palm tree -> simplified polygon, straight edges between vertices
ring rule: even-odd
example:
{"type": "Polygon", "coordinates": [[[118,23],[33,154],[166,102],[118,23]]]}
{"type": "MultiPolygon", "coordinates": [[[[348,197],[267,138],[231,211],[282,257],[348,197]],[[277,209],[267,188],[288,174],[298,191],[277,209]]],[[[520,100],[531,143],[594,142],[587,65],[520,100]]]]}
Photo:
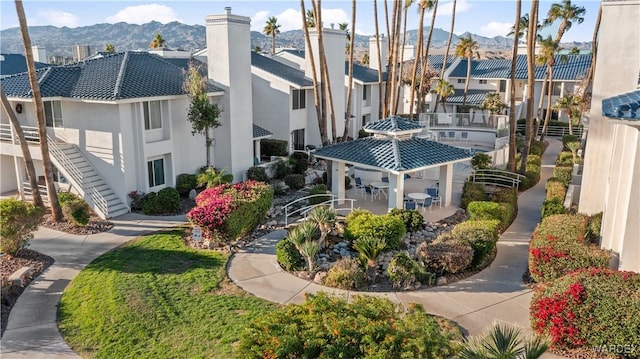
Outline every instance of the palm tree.
{"type": "Polygon", "coordinates": [[[437,15],[438,0],[427,0],[427,2],[422,2],[421,6],[426,8],[428,10],[433,10],[427,42],[424,48],[424,54],[421,60],[421,70],[422,72],[420,80],[420,85],[418,91],[418,95],[420,99],[420,109],[424,100],[425,92],[425,87],[429,87],[430,87],[430,84],[427,86],[426,82],[426,78],[425,74],[429,66],[428,59],[432,36],[435,23],[436,13],[437,15]]]}
{"type": "MultiPolygon", "coordinates": [[[[349,135],[350,121],[352,113],[352,108],[351,110],[352,103],[353,81],[353,70],[354,56],[355,34],[351,36],[348,31],[347,25],[348,24],[344,23],[345,27],[344,31],[347,31],[347,37],[349,41],[349,59],[348,66],[349,70],[348,79],[347,98],[346,111],[344,132],[342,137],[343,141],[346,141],[349,135]]],[[[356,0],[352,0],[351,19],[351,29],[355,29],[356,23],[356,0]]],[[[343,24],[341,24],[341,30],[343,24]]]]}
{"type": "Polygon", "coordinates": [[[378,81],[379,101],[382,105],[382,108],[379,108],[379,112],[384,116],[386,112],[386,105],[384,101],[382,101],[383,97],[382,80],[382,62],[380,44],[380,37],[378,21],[377,4],[377,0],[373,0],[374,25],[376,41],[376,48],[377,54],[376,54],[378,62],[378,81]]]}
{"type": "Polygon", "coordinates": [[[30,185],[33,190],[33,205],[40,207],[45,207],[40,193],[38,189],[38,184],[36,172],[28,145],[22,128],[1,86],[0,88],[0,95],[2,103],[2,108],[9,119],[14,130],[18,138],[27,172],[29,179],[30,185]]]}
{"type": "MultiPolygon", "coordinates": [[[[492,116],[501,112],[508,106],[503,102],[501,100],[499,92],[491,92],[486,95],[484,100],[480,105],[480,109],[489,111],[491,117],[492,116]]],[[[492,121],[490,118],[490,122],[492,121]]]]}
{"type": "Polygon", "coordinates": [[[547,18],[543,21],[545,25],[549,25],[561,18],[561,22],[554,40],[559,43],[563,37],[564,33],[572,27],[573,22],[580,24],[584,21],[584,15],[586,11],[584,7],[572,5],[571,0],[562,0],[560,4],[556,3],[552,4],[550,9],[547,14],[547,18]]]}
{"type": "Polygon", "coordinates": [[[274,16],[270,16],[266,22],[263,32],[266,36],[271,36],[272,40],[272,54],[275,54],[275,41],[276,35],[280,33],[279,27],[280,29],[281,25],[277,23],[278,19],[274,16]]]}
{"type": "Polygon", "coordinates": [[[163,39],[160,33],[157,33],[152,41],[149,45],[150,48],[153,49],[159,48],[163,48],[165,43],[165,39],[163,39]]]}
{"type": "Polygon", "coordinates": [[[108,43],[107,45],[106,43],[105,49],[104,51],[108,53],[115,53],[116,50],[115,49],[114,45],[110,43],[108,43]]]}
{"type": "Polygon", "coordinates": [[[330,232],[337,218],[337,214],[334,210],[327,207],[322,206],[318,206],[311,211],[309,215],[309,220],[317,224],[320,231],[320,236],[319,240],[322,246],[324,244],[327,236],[330,232]]]}
{"type": "Polygon", "coordinates": [[[586,106],[591,101],[587,101],[588,96],[588,90],[591,84],[593,77],[595,68],[597,51],[597,44],[598,34],[602,16],[602,4],[600,5],[592,38],[592,56],[590,68],[589,70],[583,86],[582,99],[583,106],[586,106]]]}
{"type": "Polygon", "coordinates": [[[326,117],[323,117],[323,112],[320,100],[320,91],[319,82],[317,76],[315,60],[314,58],[308,29],[315,26],[315,21],[313,17],[313,10],[305,11],[304,0],[300,0],[302,21],[306,26],[303,27],[303,32],[307,46],[308,56],[310,63],[313,83],[314,87],[314,101],[321,140],[322,144],[328,142],[326,122],[326,117]]]}
{"type": "MultiPolygon", "coordinates": [[[[546,75],[545,77],[548,81],[546,90],[547,94],[547,109],[542,130],[542,136],[544,136],[551,113],[551,98],[553,94],[553,76],[554,78],[553,67],[555,64],[555,56],[561,49],[558,43],[549,36],[540,42],[540,52],[538,56],[536,56],[536,64],[541,65],[546,64],[546,75]]],[[[543,80],[543,91],[545,88],[545,83],[543,80]]],[[[566,56],[561,57],[566,61],[566,56]]]]}
{"type": "Polygon", "coordinates": [[[315,264],[315,258],[320,250],[320,243],[318,239],[320,235],[320,231],[318,226],[315,222],[309,221],[305,221],[300,224],[288,232],[286,239],[293,243],[301,254],[306,258],[308,269],[308,271],[313,271],[315,264]]]}
{"type": "Polygon", "coordinates": [[[310,10],[306,11],[302,11],[304,18],[304,22],[307,28],[315,28],[316,24],[314,13],[314,11],[313,10],[310,10]]]}
{"type": "Polygon", "coordinates": [[[451,25],[445,53],[444,55],[443,64],[440,76],[441,79],[444,79],[444,75],[446,68],[447,61],[449,50],[450,52],[451,43],[454,30],[455,22],[456,2],[458,1],[454,0],[453,0],[452,5],[452,14],[451,25]]]}
{"type": "Polygon", "coordinates": [[[422,0],[418,3],[419,7],[419,24],[417,45],[416,58],[415,56],[412,72],[411,81],[409,111],[409,117],[411,118],[413,114],[414,104],[414,99],[416,88],[417,72],[419,61],[422,61],[424,24],[424,15],[426,8],[426,4],[430,1],[426,0],[422,0]]]}
{"type": "Polygon", "coordinates": [[[533,122],[534,118],[534,106],[533,101],[535,81],[535,41],[537,34],[539,0],[532,0],[531,5],[529,26],[527,32],[527,74],[528,78],[527,85],[527,92],[526,96],[527,102],[527,111],[525,137],[523,149],[521,166],[520,170],[521,174],[525,174],[529,150],[534,136],[533,122]]]}
{"type": "Polygon", "coordinates": [[[467,71],[463,99],[463,107],[466,106],[467,95],[469,86],[471,71],[471,60],[478,48],[477,42],[472,39],[470,33],[467,37],[461,38],[456,47],[454,52],[455,56],[464,57],[467,59],[467,71]]]}
{"type": "MultiPolygon", "coordinates": [[[[56,192],[53,177],[53,167],[50,158],[44,111],[35,65],[25,12],[21,0],[15,0],[15,4],[22,38],[24,47],[30,85],[34,102],[39,135],[43,166],[43,171],[45,175],[45,181],[47,189],[47,194],[52,213],[52,217],[54,221],[59,222],[63,220],[63,216],[56,192]]],[[[37,190],[36,186],[33,190],[37,190]]]]}
{"type": "MultiPolygon", "coordinates": [[[[454,87],[444,79],[439,78],[436,83],[435,92],[442,101],[443,112],[446,113],[446,98],[454,94],[455,92],[454,87]]],[[[436,99],[436,104],[434,110],[437,110],[438,101],[436,99]]]]}
{"type": "Polygon", "coordinates": [[[521,332],[519,329],[505,325],[494,325],[486,336],[479,338],[472,339],[464,344],[461,351],[457,357],[461,359],[539,359],[547,350],[550,345],[538,337],[524,341],[520,338],[521,332]]]}
{"type": "Polygon", "coordinates": [[[565,94],[565,95],[557,99],[555,104],[553,108],[558,110],[562,110],[566,111],[569,118],[569,134],[573,135],[573,123],[575,120],[579,120],[581,113],[581,98],[577,96],[569,94],[565,94]]]}
{"type": "MultiPolygon", "coordinates": [[[[515,22],[511,29],[507,36],[511,36],[518,32],[518,40],[522,38],[527,33],[529,25],[529,14],[526,14],[520,17],[518,23],[518,28],[517,32],[515,28],[515,22]]],[[[536,27],[537,31],[542,30],[542,26],[539,22],[536,27]]],[[[536,33],[536,40],[542,40],[542,36],[536,33]]]]}
{"type": "MultiPolygon", "coordinates": [[[[318,38],[318,47],[320,64],[322,93],[322,97],[327,99],[322,101],[323,105],[328,102],[329,113],[331,122],[332,140],[333,144],[337,141],[337,129],[332,91],[324,46],[322,23],[321,4],[321,0],[312,0],[311,2],[314,9],[314,15],[317,23],[321,25],[316,27],[318,38]]],[[[330,183],[331,173],[328,173],[330,183]]],[[[325,113],[325,119],[326,117],[326,111],[325,113]]],[[[325,146],[327,143],[323,143],[325,146]]]]}
{"type": "Polygon", "coordinates": [[[512,35],[514,36],[511,62],[510,85],[510,100],[509,123],[509,143],[508,166],[509,171],[515,172],[516,168],[515,160],[516,146],[516,131],[515,104],[516,91],[515,80],[516,65],[518,54],[518,43],[521,36],[521,32],[520,28],[521,22],[521,0],[516,0],[516,15],[512,35]]]}

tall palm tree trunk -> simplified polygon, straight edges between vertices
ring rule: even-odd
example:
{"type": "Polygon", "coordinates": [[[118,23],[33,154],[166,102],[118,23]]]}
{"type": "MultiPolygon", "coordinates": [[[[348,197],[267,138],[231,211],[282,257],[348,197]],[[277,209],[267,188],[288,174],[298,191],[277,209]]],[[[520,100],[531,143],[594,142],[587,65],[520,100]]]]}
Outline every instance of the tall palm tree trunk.
{"type": "Polygon", "coordinates": [[[518,45],[519,39],[521,10],[522,0],[516,0],[516,16],[514,26],[514,39],[512,53],[512,57],[510,79],[510,100],[509,123],[509,142],[508,165],[508,170],[514,172],[516,169],[515,157],[516,151],[516,133],[515,102],[516,87],[515,82],[516,63],[518,54],[518,45]]]}
{"type": "Polygon", "coordinates": [[[377,0],[373,0],[374,24],[376,40],[377,47],[378,71],[378,87],[379,95],[378,99],[379,105],[379,113],[383,118],[386,111],[386,105],[383,100],[382,75],[382,64],[383,60],[381,55],[380,42],[380,37],[378,23],[377,0]]]}
{"type": "MultiPolygon", "coordinates": [[[[418,93],[420,98],[420,111],[422,105],[424,102],[424,96],[425,98],[424,90],[426,78],[427,69],[429,65],[428,60],[429,53],[435,20],[437,12],[438,0],[434,0],[433,5],[433,10],[427,42],[426,46],[424,49],[424,56],[421,63],[422,72],[420,80],[420,84],[418,93]]],[[[435,113],[437,109],[437,95],[436,97],[436,102],[433,113],[435,113]]]]}
{"type": "Polygon", "coordinates": [[[533,99],[535,80],[535,43],[537,36],[538,12],[539,4],[539,0],[532,0],[531,5],[529,25],[527,36],[527,63],[528,77],[527,100],[526,136],[522,156],[521,168],[520,169],[521,174],[525,174],[529,151],[534,134],[533,124],[534,110],[533,99]]]}
{"type": "Polygon", "coordinates": [[[545,95],[548,85],[548,68],[545,72],[542,83],[541,88],[540,96],[535,117],[535,133],[536,135],[539,131],[538,130],[543,119],[542,108],[544,103],[545,95]]]}
{"type": "MultiPolygon", "coordinates": [[[[443,63],[440,75],[440,79],[444,79],[447,64],[448,56],[450,49],[452,39],[455,23],[455,16],[456,6],[457,0],[453,0],[452,7],[452,18],[450,30],[448,39],[446,49],[443,60],[443,63]]],[[[446,111],[444,103],[445,103],[444,98],[443,101],[443,109],[446,114],[446,111]]]]}
{"type": "Polygon", "coordinates": [[[600,4],[595,26],[592,38],[592,55],[590,67],[587,76],[585,80],[584,89],[582,96],[582,106],[585,106],[587,103],[588,94],[588,90],[591,85],[592,80],[594,75],[596,59],[597,51],[597,44],[599,29],[601,21],[602,15],[602,4],[600,4]]]}
{"type": "Polygon", "coordinates": [[[328,143],[326,120],[323,116],[323,113],[320,100],[320,91],[321,89],[319,85],[316,70],[316,66],[313,54],[308,28],[306,25],[306,12],[304,2],[304,0],[300,0],[300,3],[302,15],[303,31],[309,54],[308,54],[310,62],[312,77],[314,88],[314,100],[321,139],[322,144],[328,143]]]}
{"type": "Polygon", "coordinates": [[[472,57],[470,53],[467,57],[467,70],[465,84],[463,98],[463,107],[467,106],[466,105],[468,91],[471,73],[471,61],[472,57]]]}
{"type": "MultiPolygon", "coordinates": [[[[424,18],[425,8],[420,5],[419,24],[418,36],[417,45],[417,49],[412,70],[411,84],[410,93],[410,99],[409,116],[412,117],[414,110],[414,104],[416,85],[417,75],[418,63],[423,61],[423,55],[422,57],[423,47],[424,18]]],[[[416,114],[421,110],[416,108],[416,114]]],[[[424,67],[422,67],[424,77],[424,67]]]]}
{"type": "Polygon", "coordinates": [[[553,93],[553,68],[551,65],[548,69],[549,79],[547,93],[547,108],[541,134],[541,140],[543,140],[545,135],[552,110],[552,106],[551,101],[553,93]]]}
{"type": "MultiPolygon", "coordinates": [[[[63,214],[57,196],[53,178],[53,167],[51,163],[50,158],[47,138],[46,123],[44,112],[44,108],[41,96],[32,50],[25,13],[21,0],[15,0],[15,5],[17,13],[26,56],[29,80],[32,91],[36,113],[42,158],[48,197],[52,213],[53,220],[58,222],[63,220],[63,214]]],[[[37,191],[37,186],[32,190],[37,191]]]]}
{"type": "Polygon", "coordinates": [[[0,86],[0,95],[2,103],[2,107],[10,122],[18,138],[23,156],[24,163],[26,168],[31,188],[33,189],[33,204],[39,207],[45,207],[40,193],[38,189],[38,185],[37,176],[28,144],[21,126],[2,88],[0,86]]]}
{"type": "Polygon", "coordinates": [[[272,55],[275,54],[275,40],[276,36],[275,29],[272,33],[272,55]]]}
{"type": "Polygon", "coordinates": [[[400,101],[401,85],[403,82],[403,77],[402,79],[404,68],[404,53],[406,42],[407,13],[409,5],[404,7],[403,20],[403,36],[401,48],[400,59],[399,58],[400,64],[398,82],[396,87],[396,91],[395,104],[394,114],[397,114],[400,101]]]}
{"type": "Polygon", "coordinates": [[[334,110],[332,92],[330,78],[328,71],[326,56],[324,49],[321,8],[321,0],[312,0],[312,4],[316,10],[316,29],[318,33],[318,44],[320,63],[322,73],[321,76],[327,98],[330,117],[331,125],[332,143],[337,142],[337,135],[335,111],[334,110]]]}
{"type": "MultiPolygon", "coordinates": [[[[352,0],[351,28],[351,35],[349,41],[349,67],[348,82],[346,111],[345,126],[343,134],[343,141],[346,141],[349,135],[350,122],[352,113],[351,109],[352,103],[353,79],[354,46],[355,42],[355,37],[356,35],[354,30],[356,23],[356,0],[352,0]]],[[[354,135],[355,138],[355,132],[354,135]]]]}

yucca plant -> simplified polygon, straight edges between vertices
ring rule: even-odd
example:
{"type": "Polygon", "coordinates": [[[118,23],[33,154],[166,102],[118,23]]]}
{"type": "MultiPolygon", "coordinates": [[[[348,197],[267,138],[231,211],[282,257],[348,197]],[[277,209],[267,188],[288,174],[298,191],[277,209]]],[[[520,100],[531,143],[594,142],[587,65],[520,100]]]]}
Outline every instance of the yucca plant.
{"type": "Polygon", "coordinates": [[[573,159],[573,163],[575,164],[577,160],[577,152],[581,145],[580,146],[580,142],[576,141],[572,141],[574,142],[569,142],[565,145],[572,153],[573,159]]]}
{"type": "Polygon", "coordinates": [[[315,266],[315,259],[320,251],[320,245],[319,241],[315,240],[306,240],[300,245],[299,249],[300,253],[304,256],[307,262],[308,267],[308,271],[313,271],[315,266]]]}
{"type": "Polygon", "coordinates": [[[301,223],[288,232],[286,239],[292,242],[296,247],[300,254],[306,258],[309,271],[312,271],[314,267],[314,260],[321,247],[318,239],[320,236],[320,230],[316,222],[306,221],[301,223]]]}
{"type": "Polygon", "coordinates": [[[539,337],[522,341],[520,329],[505,325],[499,325],[497,324],[492,327],[487,335],[483,337],[470,340],[464,344],[458,356],[461,359],[538,359],[545,353],[549,346],[547,342],[539,337]]]}
{"type": "Polygon", "coordinates": [[[322,206],[318,206],[311,211],[309,215],[309,220],[317,224],[319,228],[320,232],[320,243],[324,247],[326,238],[330,232],[334,225],[337,218],[337,214],[336,211],[330,208],[322,206]]]}
{"type": "Polygon", "coordinates": [[[371,282],[375,281],[376,272],[375,268],[377,265],[377,260],[379,256],[387,247],[387,243],[385,239],[381,238],[364,236],[366,237],[360,237],[353,241],[352,246],[359,254],[360,260],[367,269],[368,276],[371,282]]]}

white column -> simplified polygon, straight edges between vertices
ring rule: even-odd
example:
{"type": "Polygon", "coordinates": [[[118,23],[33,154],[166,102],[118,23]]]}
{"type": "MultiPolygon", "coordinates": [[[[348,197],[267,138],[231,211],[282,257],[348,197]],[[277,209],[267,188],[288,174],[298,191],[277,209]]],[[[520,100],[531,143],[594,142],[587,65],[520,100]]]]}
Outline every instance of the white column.
{"type": "Polygon", "coordinates": [[[439,183],[439,195],[441,200],[442,206],[450,206],[452,198],[453,176],[453,163],[448,163],[440,166],[439,183]]]}
{"type": "Polygon", "coordinates": [[[345,162],[340,162],[334,161],[332,164],[332,193],[337,196],[338,204],[344,204],[345,194],[345,162]]]}
{"type": "MultiPolygon", "coordinates": [[[[20,199],[23,201],[25,200],[24,195],[23,183],[25,179],[23,174],[25,173],[25,169],[24,162],[21,157],[13,156],[16,174],[16,178],[18,186],[18,190],[20,195],[20,199]]],[[[39,189],[34,189],[37,190],[39,189]]]]}
{"type": "MultiPolygon", "coordinates": [[[[261,158],[260,145],[261,140],[254,140],[254,157],[258,159],[259,162],[261,158]]],[[[254,164],[255,166],[255,163],[254,164]]]]}
{"type": "Polygon", "coordinates": [[[389,177],[390,183],[390,187],[388,191],[389,195],[388,202],[388,210],[390,211],[394,208],[404,208],[404,174],[390,174],[389,177]]]}

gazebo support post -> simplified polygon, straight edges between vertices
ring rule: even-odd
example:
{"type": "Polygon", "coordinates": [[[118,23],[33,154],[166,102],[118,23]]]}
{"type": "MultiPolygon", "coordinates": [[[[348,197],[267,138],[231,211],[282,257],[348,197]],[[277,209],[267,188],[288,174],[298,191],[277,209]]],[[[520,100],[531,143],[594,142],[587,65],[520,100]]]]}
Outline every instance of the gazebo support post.
{"type": "MultiPolygon", "coordinates": [[[[261,141],[259,140],[254,140],[254,158],[255,158],[257,158],[259,165],[261,157],[260,146],[261,141]]],[[[254,159],[254,163],[255,162],[255,159],[254,159]]],[[[255,163],[254,164],[255,165],[256,165],[255,163]]]]}
{"type": "Polygon", "coordinates": [[[404,184],[405,186],[404,174],[397,174],[389,173],[389,187],[388,194],[389,192],[388,205],[388,210],[390,211],[394,208],[404,208],[404,184]]]}
{"type": "Polygon", "coordinates": [[[337,198],[340,205],[344,204],[345,196],[345,162],[333,161],[332,166],[333,175],[332,180],[332,186],[331,191],[337,198]]]}
{"type": "Polygon", "coordinates": [[[453,176],[453,163],[447,163],[440,166],[439,183],[439,195],[441,199],[442,206],[447,206],[451,205],[452,198],[453,176]]]}

